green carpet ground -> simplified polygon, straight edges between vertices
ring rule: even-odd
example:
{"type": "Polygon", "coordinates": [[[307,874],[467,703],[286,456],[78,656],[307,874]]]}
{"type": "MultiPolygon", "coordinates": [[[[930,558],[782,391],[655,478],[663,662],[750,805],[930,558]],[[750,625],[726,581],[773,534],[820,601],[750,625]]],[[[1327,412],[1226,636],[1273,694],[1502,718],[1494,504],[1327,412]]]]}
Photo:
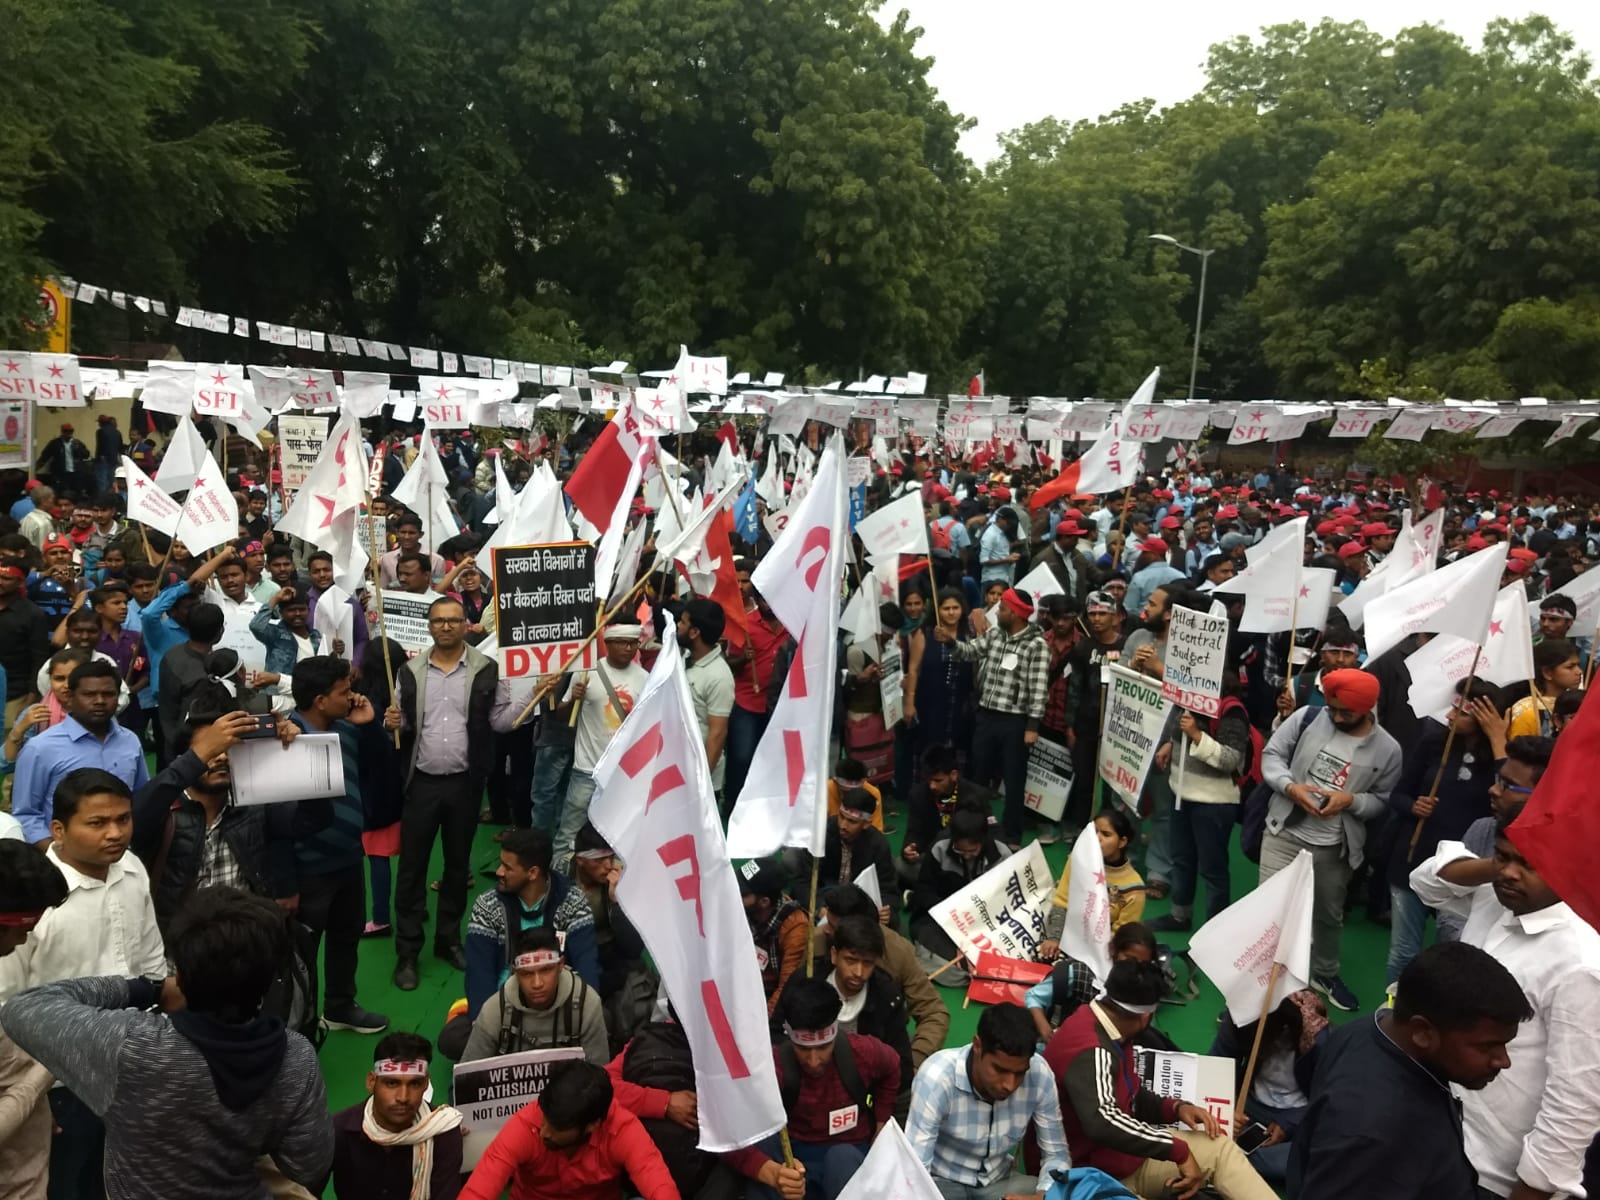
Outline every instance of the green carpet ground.
{"type": "MultiPolygon", "coordinates": [[[[421,982],[417,991],[406,993],[394,988],[390,979],[395,959],[392,939],[369,939],[362,942],[358,972],[358,998],[366,1008],[387,1014],[391,1029],[414,1031],[434,1041],[452,1003],[464,995],[462,976],[425,950],[420,963],[421,982]]],[[[1343,943],[1344,976],[1369,1012],[1382,1000],[1389,931],[1354,911],[1347,919],[1343,943]]],[[[365,1099],[365,1078],[378,1037],[336,1032],[328,1035],[320,1054],[331,1109],[336,1111],[365,1099]]],[[[1202,975],[1199,997],[1184,1005],[1164,1005],[1156,1020],[1159,1027],[1183,1049],[1203,1053],[1209,1048],[1222,1002],[1217,990],[1202,975]]],[[[974,1032],[982,1006],[963,1008],[964,990],[940,988],[952,1015],[948,1045],[966,1044],[974,1032]]],[[[498,862],[498,846],[493,840],[494,826],[480,826],[474,845],[474,893],[494,884],[477,870],[498,862]]],[[[1235,839],[1232,874],[1236,899],[1255,884],[1256,869],[1239,851],[1235,839]]],[[[448,1094],[451,1063],[436,1054],[433,1066],[434,1085],[440,1098],[448,1094]]],[[[1058,877],[1070,848],[1064,843],[1046,847],[1046,856],[1058,877]]],[[[901,817],[891,801],[886,819],[892,843],[899,847],[901,817]]],[[[1187,946],[1188,934],[1162,934],[1160,940],[1176,949],[1187,946]]],[[[1167,901],[1151,901],[1145,910],[1147,919],[1168,911],[1167,901]]],[[[436,848],[430,879],[440,878],[443,856],[436,848]]],[[[437,894],[429,892],[429,944],[437,894]]],[[[1331,1012],[1335,1021],[1349,1020],[1349,1015],[1331,1012]]]]}

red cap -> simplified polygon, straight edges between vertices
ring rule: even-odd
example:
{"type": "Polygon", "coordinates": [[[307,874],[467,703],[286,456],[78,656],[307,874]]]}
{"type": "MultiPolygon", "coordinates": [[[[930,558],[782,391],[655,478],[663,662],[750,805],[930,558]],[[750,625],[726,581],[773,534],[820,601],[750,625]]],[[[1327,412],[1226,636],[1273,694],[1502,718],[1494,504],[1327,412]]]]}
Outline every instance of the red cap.
{"type": "Polygon", "coordinates": [[[1348,541],[1338,548],[1337,553],[1340,558],[1350,558],[1365,552],[1365,547],[1358,541],[1348,541]]]}
{"type": "Polygon", "coordinates": [[[1069,518],[1065,518],[1057,524],[1055,531],[1056,537],[1081,537],[1086,536],[1086,530],[1075,521],[1069,518]]]}
{"type": "Polygon", "coordinates": [[[1161,519],[1158,526],[1163,529],[1177,529],[1181,528],[1182,522],[1178,517],[1169,515],[1161,519]]]}
{"type": "Polygon", "coordinates": [[[1004,502],[1009,502],[1011,499],[1011,493],[1008,487],[997,485],[990,489],[989,493],[992,498],[1004,502]]]}
{"type": "Polygon", "coordinates": [[[1526,560],[1515,558],[1510,558],[1505,565],[1505,570],[1510,573],[1516,575],[1520,575],[1529,571],[1531,564],[1526,560]]]}
{"type": "Polygon", "coordinates": [[[1141,553],[1164,555],[1170,553],[1171,547],[1165,540],[1158,538],[1148,538],[1138,547],[1141,553]]]}
{"type": "Polygon", "coordinates": [[[1536,561],[1538,557],[1537,553],[1526,547],[1513,547],[1508,552],[1508,558],[1515,560],[1521,560],[1530,563],[1536,561]]]}
{"type": "Polygon", "coordinates": [[[1478,551],[1487,548],[1488,542],[1480,536],[1474,535],[1467,540],[1466,545],[1466,549],[1470,552],[1478,551]]]}
{"type": "Polygon", "coordinates": [[[1365,523],[1360,528],[1359,532],[1362,537],[1374,537],[1391,535],[1394,531],[1386,524],[1381,522],[1365,523]]]}
{"type": "Polygon", "coordinates": [[[46,539],[42,547],[43,550],[49,550],[59,548],[73,549],[73,544],[68,538],[60,534],[53,534],[46,539]]]}
{"type": "Polygon", "coordinates": [[[1239,511],[1235,505],[1225,505],[1218,509],[1216,515],[1218,519],[1233,519],[1239,517],[1239,511]]]}

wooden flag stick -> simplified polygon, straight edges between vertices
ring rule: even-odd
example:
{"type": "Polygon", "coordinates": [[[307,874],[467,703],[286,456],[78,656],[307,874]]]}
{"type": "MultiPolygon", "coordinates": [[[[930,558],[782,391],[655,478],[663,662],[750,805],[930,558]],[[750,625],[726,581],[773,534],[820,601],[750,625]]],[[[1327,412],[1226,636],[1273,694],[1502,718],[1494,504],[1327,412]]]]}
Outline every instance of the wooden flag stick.
{"type": "Polygon", "coordinates": [[[810,883],[810,901],[808,912],[810,919],[808,923],[806,965],[806,978],[813,978],[815,953],[814,953],[817,924],[816,920],[820,865],[820,858],[813,854],[812,861],[810,883]]]}
{"type": "MultiPolygon", "coordinates": [[[[581,658],[587,648],[598,638],[606,623],[626,606],[643,588],[650,578],[648,572],[637,581],[618,603],[606,612],[602,621],[597,622],[595,630],[588,635],[572,656],[572,661],[581,658]]],[[[531,715],[538,704],[552,689],[562,673],[558,672],[536,686],[530,699],[513,724],[513,728],[520,726],[531,715]]]]}
{"type": "MultiPolygon", "coordinates": [[[[1455,720],[1452,714],[1448,727],[1439,766],[1436,772],[1428,795],[1436,800],[1456,732],[1455,720]]],[[[1427,817],[1418,816],[1410,841],[1407,860],[1408,864],[1413,861],[1427,817]]],[[[1477,650],[1462,693],[1462,698],[1469,695],[1474,681],[1482,650],[1481,645],[1477,650]]]]}
{"type": "MultiPolygon", "coordinates": [[[[379,636],[381,645],[390,704],[397,705],[398,698],[395,691],[394,674],[384,615],[378,547],[376,536],[375,517],[369,500],[366,518],[368,529],[368,539],[374,551],[368,563],[376,610],[379,636]]],[[[396,750],[401,749],[401,734],[399,728],[391,731],[396,750]]]]}
{"type": "Polygon", "coordinates": [[[959,963],[963,962],[965,957],[964,954],[959,953],[927,976],[931,982],[959,963]]]}
{"type": "Polygon", "coordinates": [[[1256,1067],[1266,1022],[1272,1008],[1272,1002],[1276,984],[1282,970],[1282,964],[1273,962],[1259,1020],[1258,1021],[1241,1086],[1236,1098],[1235,1105],[1236,1110],[1248,1112],[1250,1088],[1256,1067]]]}

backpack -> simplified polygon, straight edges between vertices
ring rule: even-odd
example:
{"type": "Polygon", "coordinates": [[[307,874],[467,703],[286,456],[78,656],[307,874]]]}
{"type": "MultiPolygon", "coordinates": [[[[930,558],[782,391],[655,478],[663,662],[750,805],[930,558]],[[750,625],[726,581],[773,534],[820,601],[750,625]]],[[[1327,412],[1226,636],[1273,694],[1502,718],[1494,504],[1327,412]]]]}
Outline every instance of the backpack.
{"type": "MultiPolygon", "coordinates": [[[[834,1040],[834,1065],[847,1094],[858,1108],[860,1127],[871,1128],[868,1122],[872,1119],[874,1098],[866,1088],[855,1063],[847,1034],[842,1034],[834,1040]]],[[[784,1038],[779,1048],[780,1092],[786,1110],[792,1110],[798,1098],[801,1078],[799,1063],[791,1042],[784,1038]]]]}
{"type": "MultiPolygon", "coordinates": [[[[1249,790],[1240,806],[1239,817],[1241,826],[1240,848],[1250,862],[1259,864],[1267,816],[1274,790],[1271,784],[1260,777],[1260,750],[1255,747],[1260,735],[1252,725],[1252,748],[1255,755],[1256,782],[1249,790]]],[[[1299,728],[1296,734],[1296,744],[1304,733],[1309,717],[1313,719],[1319,710],[1307,707],[1299,710],[1299,728]]],[[[1241,791],[1246,786],[1247,780],[1241,779],[1241,791]]]]}
{"type": "Polygon", "coordinates": [[[291,916],[287,921],[290,945],[290,953],[269,988],[262,1006],[262,1015],[280,1019],[288,1030],[302,1035],[316,1048],[320,1047],[326,1035],[319,1021],[319,993],[317,975],[310,965],[314,960],[314,936],[309,929],[291,916]]]}
{"type": "MultiPolygon", "coordinates": [[[[693,1062],[686,1035],[679,1025],[663,1022],[651,1022],[638,1031],[623,1053],[622,1078],[641,1087],[660,1089],[667,1092],[695,1089],[693,1062]]],[[[682,1197],[696,1196],[704,1189],[716,1163],[716,1157],[698,1149],[698,1131],[686,1129],[667,1118],[647,1118],[640,1121],[658,1150],[682,1197]]]]}
{"type": "Polygon", "coordinates": [[[1262,781],[1261,763],[1265,740],[1261,731],[1249,721],[1247,708],[1238,697],[1230,696],[1222,700],[1217,718],[1218,722],[1234,708],[1245,714],[1250,748],[1248,765],[1234,776],[1240,788],[1241,800],[1245,799],[1251,789],[1262,781]]]}
{"type": "Polygon", "coordinates": [[[940,517],[929,525],[929,537],[931,556],[938,559],[953,559],[954,553],[950,529],[956,523],[954,517],[940,517]]]}
{"type": "Polygon", "coordinates": [[[1138,1200],[1137,1195],[1115,1179],[1099,1169],[1088,1167],[1075,1167],[1065,1172],[1057,1171],[1051,1173],[1053,1181],[1047,1189],[1045,1200],[1138,1200]]]}
{"type": "Polygon", "coordinates": [[[503,1055],[525,1050],[579,1046],[582,1042],[584,1006],[590,990],[586,981],[573,972],[574,985],[567,1003],[561,1006],[556,1019],[552,1042],[546,1047],[535,1034],[531,1045],[523,1033],[523,1022],[527,1010],[516,1008],[512,1002],[513,990],[517,986],[514,974],[501,989],[501,1024],[496,1053],[503,1055]]]}

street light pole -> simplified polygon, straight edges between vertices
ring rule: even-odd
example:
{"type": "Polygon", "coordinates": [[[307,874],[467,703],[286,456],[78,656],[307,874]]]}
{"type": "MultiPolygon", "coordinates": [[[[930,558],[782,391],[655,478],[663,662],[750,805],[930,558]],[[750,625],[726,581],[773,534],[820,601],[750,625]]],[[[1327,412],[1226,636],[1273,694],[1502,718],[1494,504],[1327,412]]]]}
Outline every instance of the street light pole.
{"type": "Polygon", "coordinates": [[[1183,251],[1195,254],[1200,257],[1202,265],[1197,298],[1197,306],[1191,362],[1191,372],[1189,381],[1188,398],[1195,399],[1195,395],[1204,303],[1209,260],[1215,250],[1191,247],[1166,234],[1151,234],[1148,239],[1171,245],[1183,251]]]}

